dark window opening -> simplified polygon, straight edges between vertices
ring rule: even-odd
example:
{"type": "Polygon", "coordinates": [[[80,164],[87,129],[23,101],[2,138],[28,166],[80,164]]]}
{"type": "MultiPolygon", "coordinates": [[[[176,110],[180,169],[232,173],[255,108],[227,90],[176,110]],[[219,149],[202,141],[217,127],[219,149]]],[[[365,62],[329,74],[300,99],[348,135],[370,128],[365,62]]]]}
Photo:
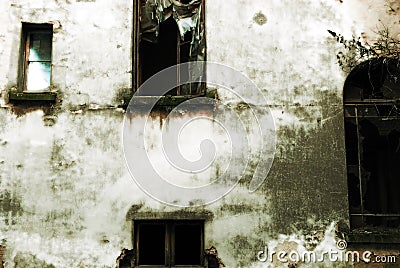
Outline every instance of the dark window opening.
{"type": "Polygon", "coordinates": [[[175,250],[175,265],[201,265],[201,254],[199,254],[201,251],[201,229],[199,225],[184,225],[180,224],[175,226],[175,244],[174,242],[175,250]]]}
{"type": "MultiPolygon", "coordinates": [[[[133,61],[134,70],[133,81],[134,90],[138,90],[140,86],[148,79],[158,72],[166,68],[179,64],[192,61],[205,60],[205,55],[204,4],[204,0],[196,0],[164,1],[136,0],[138,4],[134,6],[134,38],[133,61]]],[[[176,83],[181,85],[168,91],[167,95],[177,96],[200,95],[205,95],[205,84],[196,82],[192,83],[184,83],[192,76],[194,77],[199,75],[199,71],[196,72],[187,68],[178,67],[175,75],[176,83]]],[[[139,95],[158,96],[159,93],[146,88],[146,92],[138,92],[139,95]]],[[[205,76],[205,70],[202,70],[201,76],[205,76]]],[[[191,81],[198,81],[192,78],[191,81]]]]}
{"type": "Polygon", "coordinates": [[[137,266],[148,265],[164,267],[189,266],[200,267],[203,262],[203,231],[204,221],[179,220],[175,221],[169,220],[161,221],[134,221],[134,231],[136,259],[137,266]]]}
{"type": "Polygon", "coordinates": [[[165,226],[161,224],[143,224],[138,226],[139,230],[139,247],[140,249],[138,258],[139,262],[139,265],[165,265],[165,226]]]}
{"type": "MultiPolygon", "coordinates": [[[[159,28],[160,28],[158,39],[156,43],[143,40],[140,44],[140,51],[141,73],[141,80],[145,81],[158,72],[164,69],[177,64],[177,44],[178,40],[177,31],[177,27],[175,22],[171,16],[170,18],[160,24],[159,28]]],[[[169,92],[170,95],[176,95],[176,89],[174,89],[169,92]]],[[[146,92],[150,95],[153,94],[150,92],[146,92]]]]}
{"type": "Polygon", "coordinates": [[[346,81],[344,91],[346,152],[347,170],[351,227],[355,228],[362,227],[377,227],[396,228],[400,227],[400,196],[398,192],[400,188],[400,83],[400,69],[397,60],[389,59],[378,59],[362,64],[351,72],[346,81]]]}

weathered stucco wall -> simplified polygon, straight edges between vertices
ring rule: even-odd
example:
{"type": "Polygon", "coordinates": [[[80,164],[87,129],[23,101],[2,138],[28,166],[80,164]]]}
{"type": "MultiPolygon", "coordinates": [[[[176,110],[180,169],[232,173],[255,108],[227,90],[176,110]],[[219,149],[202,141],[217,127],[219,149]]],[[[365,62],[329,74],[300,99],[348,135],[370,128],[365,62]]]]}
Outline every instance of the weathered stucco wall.
{"type": "MultiPolygon", "coordinates": [[[[328,29],[350,36],[367,32],[379,25],[378,17],[398,29],[394,15],[383,3],[364,5],[362,1],[345,2],[335,1],[236,1],[208,0],[206,6],[207,52],[208,60],[228,65],[247,75],[265,95],[266,103],[251,91],[243,93],[260,109],[270,107],[275,122],[277,143],[274,162],[267,178],[255,193],[247,192],[255,155],[245,156],[241,147],[230,147],[229,138],[220,126],[208,120],[195,120],[183,133],[182,153],[190,159],[200,158],[199,141],[211,136],[220,147],[215,162],[204,172],[195,176],[176,171],[165,159],[160,148],[161,128],[166,127],[171,133],[184,120],[213,114],[208,110],[173,116],[167,122],[165,113],[154,113],[149,118],[146,140],[153,162],[159,171],[175,183],[201,184],[220,177],[230,159],[250,163],[241,182],[225,197],[205,207],[213,213],[213,219],[205,225],[205,247],[215,246],[227,267],[265,266],[256,260],[256,253],[267,244],[285,246],[284,241],[292,241],[303,246],[315,246],[318,251],[334,246],[334,222],[348,223],[347,184],[346,180],[342,100],[342,88],[346,76],[336,63],[337,45],[328,33],[328,29]]],[[[62,103],[50,112],[23,110],[5,104],[0,111],[0,242],[6,246],[5,259],[7,267],[43,267],[53,265],[57,267],[112,267],[122,248],[132,248],[131,223],[127,214],[132,205],[139,206],[141,212],[171,211],[181,209],[162,204],[143,193],[133,181],[126,166],[121,141],[125,113],[116,107],[131,86],[132,1],[109,1],[105,0],[83,1],[33,1],[13,0],[0,2],[0,70],[0,89],[5,92],[17,84],[18,62],[21,22],[54,22],[52,82],[61,93],[62,103]]],[[[245,118],[246,133],[250,139],[250,152],[256,152],[260,137],[256,136],[255,123],[248,114],[248,108],[222,88],[217,88],[221,104],[231,107],[245,118]]],[[[136,115],[125,121],[128,129],[134,130],[143,115],[136,115]]],[[[232,129],[241,127],[239,123],[226,119],[222,121],[232,129]]],[[[236,166],[227,168],[235,175],[239,170],[236,166]]]]}
{"type": "Polygon", "coordinates": [[[117,92],[131,87],[131,51],[132,19],[132,3],[128,1],[104,1],[5,1],[1,3],[5,21],[2,25],[1,39],[3,52],[0,57],[3,63],[1,67],[2,76],[0,82],[1,89],[6,89],[16,86],[18,70],[18,62],[21,33],[21,22],[44,23],[53,23],[52,79],[53,85],[64,94],[64,102],[75,104],[95,103],[102,105],[108,105],[116,102],[114,98],[117,92]]]}

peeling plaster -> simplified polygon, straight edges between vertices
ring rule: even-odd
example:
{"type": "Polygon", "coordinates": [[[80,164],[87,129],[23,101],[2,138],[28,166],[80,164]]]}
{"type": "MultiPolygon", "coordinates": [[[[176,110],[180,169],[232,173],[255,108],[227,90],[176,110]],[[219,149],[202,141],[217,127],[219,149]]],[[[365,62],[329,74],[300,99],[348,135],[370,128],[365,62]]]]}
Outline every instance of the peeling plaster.
{"type": "MultiPolygon", "coordinates": [[[[143,193],[133,181],[125,165],[120,139],[122,130],[123,114],[117,105],[124,105],[130,97],[132,68],[131,63],[132,3],[124,1],[13,1],[0,1],[0,12],[7,21],[0,24],[0,61],[0,90],[5,91],[16,85],[20,21],[54,22],[53,83],[63,93],[61,106],[55,114],[42,109],[23,109],[22,113],[12,113],[12,107],[1,107],[0,114],[0,233],[6,247],[5,260],[10,265],[24,261],[50,267],[113,267],[122,248],[132,248],[130,220],[125,216],[135,203],[149,210],[168,213],[175,209],[158,202],[143,193]]],[[[207,59],[229,65],[243,72],[261,89],[267,100],[257,99],[252,103],[246,104],[217,87],[220,103],[238,112],[244,120],[252,152],[244,180],[228,195],[207,207],[215,217],[205,224],[205,247],[215,246],[227,267],[266,267],[256,260],[255,254],[267,244],[272,248],[310,249],[319,252],[334,247],[336,242],[335,223],[341,222],[348,227],[348,213],[342,105],[342,89],[345,78],[335,60],[337,44],[331,40],[326,30],[331,29],[349,36],[373,30],[380,20],[393,23],[398,7],[394,1],[378,8],[377,3],[356,1],[264,1],[260,3],[241,1],[227,5],[225,0],[207,1],[207,59]],[[251,119],[249,108],[260,109],[271,107],[277,130],[277,148],[272,169],[262,187],[250,194],[247,188],[254,167],[257,139],[253,132],[256,121],[251,119]]],[[[182,184],[201,183],[220,177],[227,167],[226,151],[220,152],[219,159],[208,173],[188,179],[166,165],[157,146],[160,142],[159,134],[162,127],[173,129],[182,119],[203,115],[212,116],[214,111],[192,111],[167,119],[167,113],[155,112],[150,115],[146,139],[151,157],[159,164],[157,168],[182,184]]],[[[222,130],[208,122],[199,121],[187,131],[182,147],[185,156],[195,160],[199,155],[196,141],[208,135],[217,137],[215,142],[222,145],[227,139],[222,130]]],[[[140,115],[135,115],[130,122],[133,128],[140,115]]],[[[255,92],[245,92],[253,100],[255,92]]],[[[240,150],[234,156],[242,161],[240,150]]]]}

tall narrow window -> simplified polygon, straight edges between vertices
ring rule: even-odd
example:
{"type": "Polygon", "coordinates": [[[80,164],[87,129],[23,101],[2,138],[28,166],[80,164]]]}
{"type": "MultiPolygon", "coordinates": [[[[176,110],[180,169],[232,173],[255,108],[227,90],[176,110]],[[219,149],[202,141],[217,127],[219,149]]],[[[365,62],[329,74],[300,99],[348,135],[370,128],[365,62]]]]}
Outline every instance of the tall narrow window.
{"type": "Polygon", "coordinates": [[[166,220],[162,221],[155,220],[151,221],[134,221],[135,235],[135,243],[136,261],[138,266],[167,267],[201,267],[203,263],[203,221],[181,220],[166,220]]]}
{"type": "Polygon", "coordinates": [[[40,92],[49,90],[51,83],[51,66],[52,44],[52,35],[53,33],[51,24],[37,24],[23,23],[22,28],[21,58],[20,65],[21,65],[19,87],[21,91],[28,92],[40,92]]]}
{"type": "MultiPolygon", "coordinates": [[[[205,54],[204,5],[204,0],[194,0],[190,1],[186,0],[175,1],[155,0],[136,0],[136,4],[134,8],[134,41],[133,62],[134,70],[133,83],[135,90],[150,77],[166,68],[179,64],[192,61],[205,60],[205,54]]],[[[192,80],[190,70],[182,70],[183,67],[176,67],[175,78],[178,84],[182,83],[182,85],[170,90],[167,95],[200,95],[205,93],[205,86],[200,83],[189,83],[185,84],[185,81],[192,80]]],[[[149,91],[147,92],[138,92],[142,95],[158,95],[158,93],[149,91]]]]}
{"type": "Polygon", "coordinates": [[[400,71],[398,59],[379,58],[365,62],[354,69],[347,78],[344,89],[345,126],[346,154],[351,224],[352,228],[365,227],[375,227],[396,228],[400,227],[400,119],[400,71]]]}

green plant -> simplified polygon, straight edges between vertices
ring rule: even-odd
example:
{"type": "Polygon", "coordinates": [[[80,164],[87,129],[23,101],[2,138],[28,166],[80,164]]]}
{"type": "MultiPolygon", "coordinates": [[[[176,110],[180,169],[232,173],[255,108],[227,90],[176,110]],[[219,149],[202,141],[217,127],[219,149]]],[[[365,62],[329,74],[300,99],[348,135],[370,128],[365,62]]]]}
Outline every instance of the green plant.
{"type": "Polygon", "coordinates": [[[361,37],[354,37],[351,39],[345,39],[341,34],[328,30],[329,33],[335,38],[337,42],[343,45],[343,49],[337,53],[337,57],[338,63],[342,70],[348,73],[360,63],[377,59],[389,59],[397,61],[396,65],[400,67],[400,41],[391,35],[388,27],[383,25],[382,29],[376,31],[377,37],[372,43],[365,42],[361,40],[361,37]]]}

